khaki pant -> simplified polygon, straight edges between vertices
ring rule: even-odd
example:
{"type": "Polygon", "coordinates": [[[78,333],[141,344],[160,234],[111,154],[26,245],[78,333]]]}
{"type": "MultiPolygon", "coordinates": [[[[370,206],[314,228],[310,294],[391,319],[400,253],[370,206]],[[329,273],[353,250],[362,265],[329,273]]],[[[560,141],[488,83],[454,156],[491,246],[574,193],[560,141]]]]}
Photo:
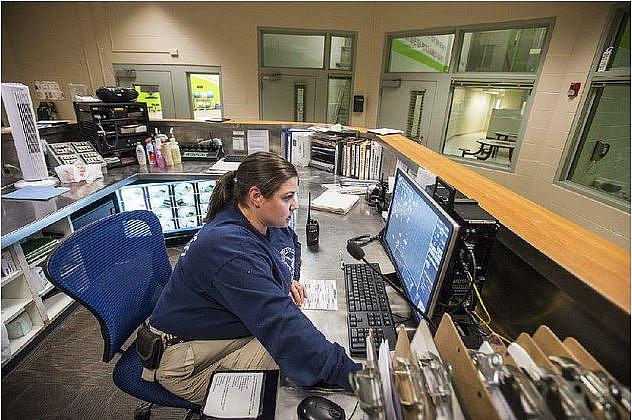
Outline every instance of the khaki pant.
{"type": "Polygon", "coordinates": [[[256,338],[248,337],[239,339],[221,340],[190,341],[170,346],[165,349],[156,373],[156,380],[168,391],[196,404],[203,405],[210,378],[213,372],[217,370],[277,370],[278,366],[266,350],[256,338]]]}

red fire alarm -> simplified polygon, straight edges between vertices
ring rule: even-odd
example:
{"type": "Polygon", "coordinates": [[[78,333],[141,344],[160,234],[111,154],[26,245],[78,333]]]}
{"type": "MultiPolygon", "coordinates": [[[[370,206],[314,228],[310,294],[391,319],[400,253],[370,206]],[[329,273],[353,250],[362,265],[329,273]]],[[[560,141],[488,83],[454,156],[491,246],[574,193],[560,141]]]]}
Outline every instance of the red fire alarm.
{"type": "Polygon", "coordinates": [[[578,93],[580,89],[581,85],[581,83],[577,82],[573,82],[575,83],[571,83],[569,89],[567,93],[567,95],[569,98],[578,96],[578,93]]]}

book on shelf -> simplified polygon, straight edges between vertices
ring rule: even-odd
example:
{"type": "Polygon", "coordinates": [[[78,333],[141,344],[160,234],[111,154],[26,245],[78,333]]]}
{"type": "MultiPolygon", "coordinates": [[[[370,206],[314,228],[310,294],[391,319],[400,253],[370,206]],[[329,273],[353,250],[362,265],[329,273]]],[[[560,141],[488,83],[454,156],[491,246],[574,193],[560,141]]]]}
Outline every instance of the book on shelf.
{"type": "MultiPolygon", "coordinates": [[[[357,133],[328,133],[314,132],[309,134],[309,166],[335,174],[362,180],[379,179],[380,174],[383,148],[377,141],[357,137],[357,133]]],[[[290,129],[283,132],[282,148],[285,158],[296,164],[296,155],[297,149],[293,143],[300,142],[307,137],[306,132],[294,132],[290,129]]]]}

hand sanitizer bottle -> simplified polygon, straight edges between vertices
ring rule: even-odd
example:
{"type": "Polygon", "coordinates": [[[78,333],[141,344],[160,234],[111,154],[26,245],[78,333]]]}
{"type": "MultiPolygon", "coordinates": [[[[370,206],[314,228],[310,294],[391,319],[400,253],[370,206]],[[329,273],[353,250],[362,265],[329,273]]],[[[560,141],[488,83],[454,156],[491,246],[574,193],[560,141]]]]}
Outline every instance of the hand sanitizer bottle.
{"type": "Polygon", "coordinates": [[[153,145],[151,139],[151,137],[149,137],[144,141],[146,142],[146,146],[147,160],[150,165],[155,165],[156,163],[154,150],[153,145]]]}
{"type": "Polygon", "coordinates": [[[159,168],[163,169],[166,167],[166,163],[162,154],[161,147],[161,140],[159,136],[155,141],[154,148],[155,146],[155,151],[156,163],[159,168]]]}
{"type": "Polygon", "coordinates": [[[178,144],[175,138],[173,131],[173,126],[170,130],[170,146],[174,165],[178,165],[182,163],[181,154],[181,152],[178,144]]]}
{"type": "Polygon", "coordinates": [[[146,157],[145,154],[145,150],[140,142],[137,142],[136,147],[136,157],[139,165],[146,165],[147,163],[146,157]]]}

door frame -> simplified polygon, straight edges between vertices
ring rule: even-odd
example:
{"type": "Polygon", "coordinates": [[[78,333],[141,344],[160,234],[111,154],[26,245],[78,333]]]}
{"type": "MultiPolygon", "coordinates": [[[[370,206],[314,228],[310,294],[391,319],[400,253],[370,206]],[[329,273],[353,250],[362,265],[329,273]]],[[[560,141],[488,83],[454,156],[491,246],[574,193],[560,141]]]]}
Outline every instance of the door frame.
{"type": "MultiPolygon", "coordinates": [[[[317,91],[321,88],[322,80],[315,75],[302,71],[303,69],[292,69],[296,71],[288,71],[291,69],[285,69],[281,72],[268,72],[259,75],[259,118],[263,121],[263,97],[262,93],[263,85],[263,76],[269,76],[280,75],[281,79],[284,77],[298,78],[302,77],[306,78],[310,78],[314,80],[314,105],[313,103],[314,111],[314,117],[313,121],[306,120],[306,122],[318,122],[318,112],[320,105],[317,91]]],[[[295,101],[293,97],[291,101],[295,101]]]]}
{"type": "Polygon", "coordinates": [[[354,90],[358,31],[351,31],[320,29],[300,29],[269,27],[257,27],[258,61],[258,77],[259,87],[258,91],[259,107],[259,118],[263,120],[263,99],[261,93],[263,75],[279,74],[291,76],[298,75],[315,77],[316,82],[314,122],[325,123],[327,118],[328,94],[328,87],[329,77],[350,76],[351,82],[348,107],[349,111],[349,120],[347,124],[351,124],[353,94],[354,90]],[[323,68],[263,67],[263,32],[270,33],[292,35],[321,35],[325,37],[323,64],[323,68]],[[338,69],[330,69],[331,47],[331,36],[344,37],[350,37],[352,41],[351,69],[347,71],[338,69]]]}
{"type": "MultiPolygon", "coordinates": [[[[418,82],[435,83],[435,94],[433,104],[430,110],[430,124],[427,131],[427,136],[423,143],[426,146],[436,151],[441,149],[442,141],[442,129],[446,115],[438,110],[447,109],[449,96],[450,78],[448,74],[442,74],[433,75],[430,73],[387,73],[381,80],[379,91],[379,96],[377,120],[379,128],[383,126],[381,118],[382,106],[382,97],[384,88],[381,84],[386,81],[413,82],[418,82]]],[[[408,96],[404,99],[409,100],[408,96]]]]}
{"type": "Polygon", "coordinates": [[[162,117],[166,119],[193,119],[193,110],[190,98],[190,90],[188,74],[193,73],[210,73],[219,75],[220,88],[221,112],[222,118],[224,118],[224,97],[221,66],[176,65],[146,64],[122,63],[112,63],[113,73],[118,84],[115,72],[123,70],[154,71],[169,71],[171,76],[172,94],[174,103],[175,115],[171,117],[162,117]]]}

